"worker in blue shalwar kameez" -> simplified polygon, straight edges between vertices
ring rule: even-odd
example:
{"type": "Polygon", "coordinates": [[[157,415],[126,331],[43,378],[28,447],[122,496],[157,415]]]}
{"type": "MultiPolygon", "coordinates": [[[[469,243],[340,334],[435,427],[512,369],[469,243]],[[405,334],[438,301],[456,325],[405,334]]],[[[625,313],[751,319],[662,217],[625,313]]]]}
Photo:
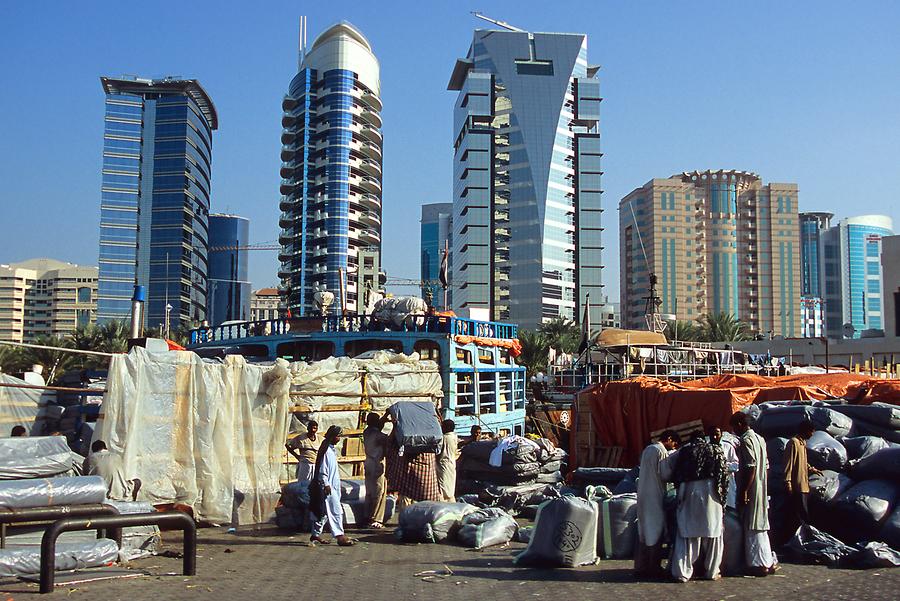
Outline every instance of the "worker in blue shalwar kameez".
{"type": "Polygon", "coordinates": [[[313,485],[311,489],[311,509],[317,519],[314,523],[312,529],[311,544],[328,544],[321,537],[327,522],[333,535],[336,539],[339,546],[350,546],[355,543],[343,533],[343,512],[341,504],[341,482],[335,447],[342,434],[341,428],[337,426],[330,426],[318,451],[313,485]]]}

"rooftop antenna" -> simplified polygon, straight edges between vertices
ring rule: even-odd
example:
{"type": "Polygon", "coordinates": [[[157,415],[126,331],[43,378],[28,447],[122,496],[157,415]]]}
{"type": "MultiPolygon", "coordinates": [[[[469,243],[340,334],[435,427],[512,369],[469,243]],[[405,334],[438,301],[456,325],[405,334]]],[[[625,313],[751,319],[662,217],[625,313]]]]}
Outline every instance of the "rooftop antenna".
{"type": "Polygon", "coordinates": [[[471,14],[477,18],[481,19],[503,28],[511,31],[522,32],[526,32],[526,30],[516,27],[504,21],[496,20],[486,16],[478,11],[471,11],[471,14]]]}
{"type": "Polygon", "coordinates": [[[299,17],[299,28],[298,51],[298,70],[300,70],[305,59],[307,44],[307,18],[304,14],[299,17]]]}

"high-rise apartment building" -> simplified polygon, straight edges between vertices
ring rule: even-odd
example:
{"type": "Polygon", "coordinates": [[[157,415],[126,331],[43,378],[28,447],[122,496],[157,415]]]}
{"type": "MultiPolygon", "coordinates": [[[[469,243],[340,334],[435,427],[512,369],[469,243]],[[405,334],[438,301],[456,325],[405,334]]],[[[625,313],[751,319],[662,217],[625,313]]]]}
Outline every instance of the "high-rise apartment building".
{"type": "Polygon", "coordinates": [[[801,337],[817,337],[825,336],[825,327],[823,289],[820,275],[823,249],[823,235],[831,226],[831,220],[835,215],[827,212],[805,212],[799,214],[800,226],[801,270],[802,274],[800,307],[801,315],[801,337]]]}
{"type": "Polygon", "coordinates": [[[458,92],[453,119],[454,189],[452,268],[453,308],[458,314],[487,309],[492,319],[513,321],[528,329],[556,316],[578,321],[588,293],[596,313],[591,322],[600,323],[599,307],[603,304],[601,246],[600,88],[596,75],[599,68],[588,64],[587,39],[584,34],[534,33],[506,26],[507,29],[476,30],[466,57],[457,60],[447,89],[458,92]]]}
{"type": "Polygon", "coordinates": [[[145,319],[148,326],[157,327],[164,323],[168,313],[172,326],[188,326],[204,320],[207,303],[207,259],[212,133],[218,126],[217,113],[209,96],[197,80],[121,78],[102,77],[101,81],[106,97],[101,199],[98,321],[129,319],[134,284],[144,285],[147,292],[145,319]]]}
{"type": "Polygon", "coordinates": [[[367,39],[350,23],[340,22],[320,34],[306,51],[304,41],[298,73],[291,82],[283,103],[282,132],[280,269],[281,291],[286,305],[294,315],[309,314],[314,308],[313,294],[318,290],[328,290],[336,295],[332,311],[341,311],[341,292],[346,296],[346,311],[355,312],[363,310],[364,292],[359,287],[360,252],[366,250],[381,254],[382,175],[382,133],[379,64],[367,39]]]}
{"type": "Polygon", "coordinates": [[[224,322],[237,320],[246,321],[250,316],[251,283],[249,279],[248,253],[249,235],[249,219],[240,216],[225,214],[210,214],[209,219],[209,257],[207,321],[214,326],[224,322]]]}
{"type": "MultiPolygon", "coordinates": [[[[452,240],[452,225],[453,203],[434,203],[422,205],[420,236],[420,247],[421,265],[420,276],[423,283],[422,290],[423,298],[427,295],[426,291],[430,292],[432,298],[433,306],[443,309],[450,308],[444,306],[444,290],[439,282],[441,262],[445,248],[449,250],[452,240]]],[[[448,305],[452,293],[452,289],[448,289],[448,305]]]]}
{"type": "Polygon", "coordinates": [[[649,293],[649,275],[654,272],[658,279],[657,291],[662,301],[661,312],[682,319],[694,320],[706,314],[727,313],[747,322],[755,333],[792,337],[800,334],[800,260],[798,220],[798,189],[796,184],[764,183],[758,175],[744,171],[719,170],[686,172],[664,179],[654,179],[625,196],[619,203],[621,271],[621,320],[625,328],[645,328],[645,298],[649,293]]]}
{"type": "Polygon", "coordinates": [[[866,330],[883,330],[885,325],[884,318],[882,254],[882,238],[893,234],[893,223],[891,217],[879,215],[866,215],[843,219],[822,234],[823,250],[820,279],[824,286],[825,326],[828,337],[858,337],[866,330]]]}
{"type": "Polygon", "coordinates": [[[46,258],[39,258],[16,263],[0,265],[0,339],[17,342],[32,341],[41,336],[64,336],[80,326],[87,326],[95,322],[97,306],[97,290],[98,268],[89,266],[82,266],[46,258]]]}
{"type": "Polygon", "coordinates": [[[883,276],[884,310],[884,327],[885,335],[889,337],[900,337],[900,235],[882,237],[882,255],[881,259],[883,276]]]}

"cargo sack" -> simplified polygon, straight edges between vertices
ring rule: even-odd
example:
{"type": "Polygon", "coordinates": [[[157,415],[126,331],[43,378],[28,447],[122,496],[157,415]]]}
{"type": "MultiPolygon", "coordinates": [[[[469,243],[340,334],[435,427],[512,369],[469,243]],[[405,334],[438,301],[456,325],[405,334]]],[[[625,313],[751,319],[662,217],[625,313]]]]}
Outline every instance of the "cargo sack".
{"type": "Polygon", "coordinates": [[[880,450],[853,465],[850,470],[850,475],[856,480],[863,480],[885,478],[900,481],[900,447],[892,447],[880,450]]]}
{"type": "Polygon", "coordinates": [[[432,501],[420,501],[406,508],[400,512],[398,520],[398,527],[395,531],[395,536],[403,542],[421,542],[436,543],[447,539],[451,532],[456,530],[464,517],[468,514],[478,510],[477,507],[463,503],[448,503],[432,501]]]}
{"type": "Polygon", "coordinates": [[[743,527],[740,516],[733,509],[726,509],[724,514],[723,547],[723,554],[721,568],[723,573],[727,575],[738,575],[743,573],[745,567],[744,562],[745,551],[744,550],[744,538],[743,527]]]}
{"type": "Polygon", "coordinates": [[[11,508],[9,509],[103,503],[106,498],[107,484],[101,476],[77,476],[41,479],[10,480],[0,482],[0,507],[11,508]]]}
{"type": "Polygon", "coordinates": [[[583,467],[578,467],[572,473],[572,480],[573,484],[583,486],[592,485],[596,486],[601,485],[613,488],[621,482],[632,470],[628,468],[594,467],[587,468],[583,467]]]}
{"type": "MultiPolygon", "coordinates": [[[[56,545],[55,554],[55,571],[65,571],[110,565],[118,560],[119,548],[114,541],[109,539],[100,539],[89,543],[61,543],[56,545]]],[[[14,577],[40,573],[41,558],[41,548],[26,547],[14,549],[0,549],[0,577],[14,577]]]]}
{"type": "Polygon", "coordinates": [[[366,495],[365,485],[365,481],[360,479],[349,479],[345,480],[341,479],[341,501],[346,502],[360,500],[364,500],[366,495]]]}
{"type": "Polygon", "coordinates": [[[403,454],[410,453],[440,453],[443,434],[440,424],[437,419],[434,404],[427,401],[405,401],[393,404],[388,410],[393,420],[393,434],[403,454]]]}
{"type": "Polygon", "coordinates": [[[894,509],[883,525],[879,535],[877,539],[886,543],[895,549],[900,550],[900,502],[895,509],[894,509]]]}
{"type": "Polygon", "coordinates": [[[900,487],[897,483],[887,480],[874,479],[860,482],[845,492],[832,503],[833,514],[829,524],[829,529],[846,541],[872,540],[878,536],[883,523],[888,517],[896,502],[900,487]]]}
{"type": "MultiPolygon", "coordinates": [[[[493,439],[472,442],[463,446],[460,451],[460,458],[467,461],[485,465],[489,465],[490,457],[500,440],[493,439]]],[[[539,449],[532,446],[524,445],[517,445],[503,449],[501,466],[518,463],[539,463],[539,449]]]]}
{"type": "Polygon", "coordinates": [[[562,466],[562,460],[552,460],[545,463],[541,464],[540,469],[541,473],[548,474],[557,472],[561,470],[562,466]]]}
{"type": "Polygon", "coordinates": [[[456,536],[457,540],[464,546],[476,549],[481,549],[500,544],[505,544],[511,541],[516,534],[518,525],[514,518],[501,508],[485,508],[468,514],[463,519],[456,536]]]}
{"type": "Polygon", "coordinates": [[[865,435],[865,436],[846,437],[840,440],[847,452],[848,460],[853,461],[864,459],[885,448],[889,448],[893,445],[881,437],[865,435]]]}
{"type": "Polygon", "coordinates": [[[623,494],[636,493],[638,484],[639,470],[636,468],[627,473],[629,474],[613,488],[613,494],[618,495],[623,494]]]}
{"type": "Polygon", "coordinates": [[[534,526],[527,526],[518,528],[515,538],[516,542],[525,543],[525,544],[529,543],[534,531],[534,526]]]}
{"type": "Polygon", "coordinates": [[[795,534],[787,543],[787,547],[798,561],[806,563],[820,563],[830,565],[834,565],[857,551],[853,548],[847,545],[836,538],[807,524],[800,526],[795,534]]]}
{"type": "Polygon", "coordinates": [[[809,464],[819,469],[840,472],[844,470],[848,459],[846,450],[843,445],[826,432],[822,431],[816,431],[812,435],[806,442],[807,454],[809,464]]]}
{"type": "Polygon", "coordinates": [[[514,559],[515,565],[540,568],[573,567],[592,564],[597,561],[597,531],[599,511],[596,503],[583,498],[571,497],[563,497],[546,502],[539,507],[533,533],[526,549],[514,559]]]}
{"type": "Polygon", "coordinates": [[[777,406],[763,404],[761,413],[755,424],[754,429],[762,436],[767,439],[774,437],[791,437],[796,435],[802,423],[807,420],[811,421],[816,430],[824,431],[835,437],[849,435],[853,425],[853,420],[847,416],[826,407],[817,407],[805,405],[777,406]]]}
{"type": "MultiPolygon", "coordinates": [[[[119,553],[120,560],[128,561],[153,555],[157,552],[161,543],[161,535],[158,526],[152,525],[145,525],[122,528],[122,542],[119,553]]],[[[153,513],[155,509],[150,503],[144,502],[116,501],[109,500],[105,502],[119,510],[120,515],[153,513]]]]}
{"type": "Polygon", "coordinates": [[[638,535],[637,526],[637,495],[630,493],[614,495],[608,498],[595,500],[599,507],[598,538],[598,554],[605,559],[632,559],[638,535]]]}
{"type": "Polygon", "coordinates": [[[552,484],[563,482],[565,478],[560,470],[552,473],[542,473],[537,476],[536,481],[537,483],[552,484]]]}
{"type": "Polygon", "coordinates": [[[287,507],[296,509],[301,507],[308,508],[310,502],[309,481],[304,481],[300,482],[294,481],[283,486],[281,500],[282,504],[287,507]]]}
{"type": "Polygon", "coordinates": [[[829,470],[824,470],[819,474],[809,474],[810,498],[812,502],[824,505],[830,503],[839,497],[856,483],[848,475],[829,470]]]}
{"type": "Polygon", "coordinates": [[[831,406],[830,409],[847,416],[854,420],[861,420],[874,426],[896,430],[900,430],[900,407],[886,403],[875,402],[868,405],[854,405],[844,404],[831,406]]]}
{"type": "Polygon", "coordinates": [[[893,549],[884,542],[869,542],[869,543],[848,559],[848,563],[852,563],[853,566],[862,569],[880,568],[900,566],[900,551],[893,549]]]}

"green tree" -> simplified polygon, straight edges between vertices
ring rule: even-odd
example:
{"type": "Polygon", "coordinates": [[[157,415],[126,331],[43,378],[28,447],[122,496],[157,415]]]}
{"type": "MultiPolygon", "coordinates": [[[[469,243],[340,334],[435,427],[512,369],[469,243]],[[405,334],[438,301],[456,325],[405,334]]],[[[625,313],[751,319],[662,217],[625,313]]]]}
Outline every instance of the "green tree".
{"type": "MultiPolygon", "coordinates": [[[[55,382],[58,377],[73,367],[78,367],[79,362],[75,354],[66,351],[42,348],[23,347],[19,354],[16,371],[25,371],[35,364],[43,366],[45,380],[49,383],[55,382]]],[[[72,344],[69,338],[64,338],[56,336],[40,336],[30,342],[37,345],[60,348],[71,348],[72,344]]]]}
{"type": "Polygon", "coordinates": [[[577,324],[562,317],[557,317],[550,321],[542,323],[537,330],[544,338],[547,345],[557,350],[557,351],[571,354],[577,352],[579,346],[583,335],[581,329],[577,324]]]}
{"type": "Polygon", "coordinates": [[[527,377],[530,377],[541,371],[546,370],[549,360],[549,346],[547,337],[539,331],[525,330],[520,330],[518,337],[523,350],[517,359],[517,363],[526,367],[527,371],[527,377]]]}
{"type": "Polygon", "coordinates": [[[720,312],[704,315],[701,320],[702,340],[709,342],[734,342],[752,340],[751,330],[749,324],[741,321],[732,314],[720,312]]]}
{"type": "Polygon", "coordinates": [[[669,321],[665,332],[667,337],[670,342],[675,340],[687,342],[695,342],[704,340],[704,331],[700,324],[692,320],[677,320],[673,321],[669,321]]]}

